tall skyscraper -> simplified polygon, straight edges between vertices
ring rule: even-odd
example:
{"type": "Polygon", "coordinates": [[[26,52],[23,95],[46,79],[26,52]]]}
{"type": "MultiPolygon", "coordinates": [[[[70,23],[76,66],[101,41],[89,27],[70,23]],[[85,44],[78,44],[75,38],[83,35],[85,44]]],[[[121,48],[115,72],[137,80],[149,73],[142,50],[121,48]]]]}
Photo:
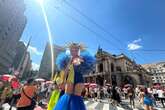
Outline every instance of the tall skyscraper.
{"type": "Polygon", "coordinates": [[[25,7],[24,0],[0,0],[0,74],[6,73],[8,72],[10,67],[12,66],[13,60],[16,54],[16,46],[22,34],[25,27],[27,21],[25,15],[24,16],[25,7]]]}
{"type": "Polygon", "coordinates": [[[25,80],[29,77],[30,77],[32,67],[32,63],[30,55],[30,53],[26,51],[25,55],[22,66],[21,65],[20,74],[20,78],[25,79],[25,80]]]}
{"type": "MultiPolygon", "coordinates": [[[[23,57],[25,53],[26,49],[26,47],[24,43],[20,41],[17,45],[16,48],[16,53],[13,63],[12,68],[13,66],[15,71],[19,66],[21,61],[21,60],[23,57]]],[[[25,54],[25,56],[26,56],[26,55],[25,54]]]]}
{"type": "Polygon", "coordinates": [[[19,72],[19,76],[20,78],[28,76],[28,74],[30,74],[32,64],[30,54],[31,53],[27,52],[27,48],[23,42],[22,41],[18,41],[20,42],[18,43],[16,49],[16,53],[13,63],[12,67],[14,67],[14,70],[18,70],[19,72]],[[19,70],[17,69],[20,68],[19,70]]]}
{"type": "MultiPolygon", "coordinates": [[[[46,78],[46,79],[50,79],[51,77],[51,66],[52,68],[51,63],[51,56],[50,45],[51,44],[47,43],[45,49],[41,62],[39,70],[39,77],[46,78]]],[[[57,45],[53,45],[54,49],[54,60],[55,60],[56,60],[57,55],[61,52],[64,51],[64,48],[57,45]]],[[[56,65],[54,68],[55,70],[54,71],[58,70],[56,68],[56,65]]],[[[54,61],[54,65],[55,63],[55,61],[54,61]]]]}

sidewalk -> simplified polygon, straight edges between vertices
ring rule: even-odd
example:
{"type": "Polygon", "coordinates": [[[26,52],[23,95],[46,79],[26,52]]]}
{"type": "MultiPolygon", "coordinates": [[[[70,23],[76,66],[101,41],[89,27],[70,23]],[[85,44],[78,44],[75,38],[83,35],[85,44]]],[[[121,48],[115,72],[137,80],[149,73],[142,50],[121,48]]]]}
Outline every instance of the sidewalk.
{"type": "MultiPolygon", "coordinates": [[[[2,105],[3,110],[9,110],[10,106],[8,103],[6,103],[2,105]]],[[[41,107],[38,106],[34,110],[44,110],[44,109],[41,108],[41,107]]],[[[16,110],[16,108],[15,107],[12,107],[12,110],[16,110]]],[[[45,110],[46,110],[46,109],[45,110]]]]}
{"type": "Polygon", "coordinates": [[[122,100],[122,104],[124,107],[124,109],[126,105],[127,107],[127,109],[132,110],[144,110],[143,105],[142,105],[138,102],[135,100],[135,108],[131,108],[131,106],[129,100],[130,99],[125,99],[127,100],[122,100]]]}
{"type": "MultiPolygon", "coordinates": [[[[134,109],[129,109],[132,110],[144,110],[144,106],[140,104],[136,99],[135,102],[135,108],[134,109]]],[[[165,107],[164,109],[159,101],[157,103],[157,107],[154,107],[154,110],[165,110],[165,107]]],[[[130,103],[129,105],[129,100],[128,99],[126,100],[122,100],[123,105],[126,105],[130,107],[131,108],[130,103]]]]}

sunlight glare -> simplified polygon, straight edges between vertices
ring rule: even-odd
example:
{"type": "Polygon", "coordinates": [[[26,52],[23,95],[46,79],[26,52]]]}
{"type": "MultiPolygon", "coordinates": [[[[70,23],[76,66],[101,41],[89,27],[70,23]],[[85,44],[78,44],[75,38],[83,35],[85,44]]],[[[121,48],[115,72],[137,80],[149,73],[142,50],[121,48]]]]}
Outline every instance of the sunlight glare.
{"type": "Polygon", "coordinates": [[[35,0],[41,5],[43,5],[44,1],[45,0],[35,0]]]}
{"type": "Polygon", "coordinates": [[[49,42],[50,46],[51,56],[51,78],[53,78],[54,72],[54,56],[53,43],[52,36],[50,28],[48,21],[48,17],[47,17],[45,9],[43,4],[43,0],[37,0],[40,4],[42,11],[45,23],[47,29],[49,42]]]}

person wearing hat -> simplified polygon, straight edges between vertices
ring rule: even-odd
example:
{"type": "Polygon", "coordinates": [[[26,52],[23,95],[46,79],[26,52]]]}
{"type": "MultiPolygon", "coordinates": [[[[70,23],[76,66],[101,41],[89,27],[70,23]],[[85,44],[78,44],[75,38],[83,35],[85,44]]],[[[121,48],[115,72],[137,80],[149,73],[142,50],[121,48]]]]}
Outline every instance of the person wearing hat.
{"type": "Polygon", "coordinates": [[[63,52],[58,55],[56,60],[56,64],[59,70],[64,71],[65,87],[65,93],[58,101],[54,109],[55,110],[86,110],[85,103],[84,105],[83,99],[81,95],[82,91],[84,87],[83,74],[85,74],[91,71],[93,67],[95,62],[95,58],[86,51],[81,44],[76,43],[72,43],[68,46],[68,50],[65,51],[67,52],[63,52]]]}

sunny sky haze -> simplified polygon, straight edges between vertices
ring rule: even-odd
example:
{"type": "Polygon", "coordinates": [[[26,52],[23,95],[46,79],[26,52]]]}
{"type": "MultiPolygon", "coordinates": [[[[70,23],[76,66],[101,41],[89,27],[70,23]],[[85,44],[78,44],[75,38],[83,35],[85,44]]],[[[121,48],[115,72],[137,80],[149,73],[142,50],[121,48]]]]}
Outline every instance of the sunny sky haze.
{"type": "MultiPolygon", "coordinates": [[[[107,51],[113,54],[117,54],[124,53],[137,62],[141,64],[161,61],[165,61],[165,43],[165,1],[163,0],[44,0],[44,6],[52,34],[53,39],[53,43],[59,45],[63,46],[67,43],[72,42],[80,42],[86,45],[91,53],[94,54],[99,46],[103,48],[103,50],[107,51]],[[74,9],[80,10],[81,14],[74,9]],[[74,8],[70,7],[73,6],[74,8]]],[[[45,46],[48,41],[48,35],[45,23],[41,9],[40,5],[34,0],[25,0],[26,9],[25,14],[27,18],[27,24],[22,36],[21,41],[27,43],[30,36],[33,36],[32,41],[29,48],[31,55],[33,63],[33,68],[38,68],[44,51],[45,46]]]]}

